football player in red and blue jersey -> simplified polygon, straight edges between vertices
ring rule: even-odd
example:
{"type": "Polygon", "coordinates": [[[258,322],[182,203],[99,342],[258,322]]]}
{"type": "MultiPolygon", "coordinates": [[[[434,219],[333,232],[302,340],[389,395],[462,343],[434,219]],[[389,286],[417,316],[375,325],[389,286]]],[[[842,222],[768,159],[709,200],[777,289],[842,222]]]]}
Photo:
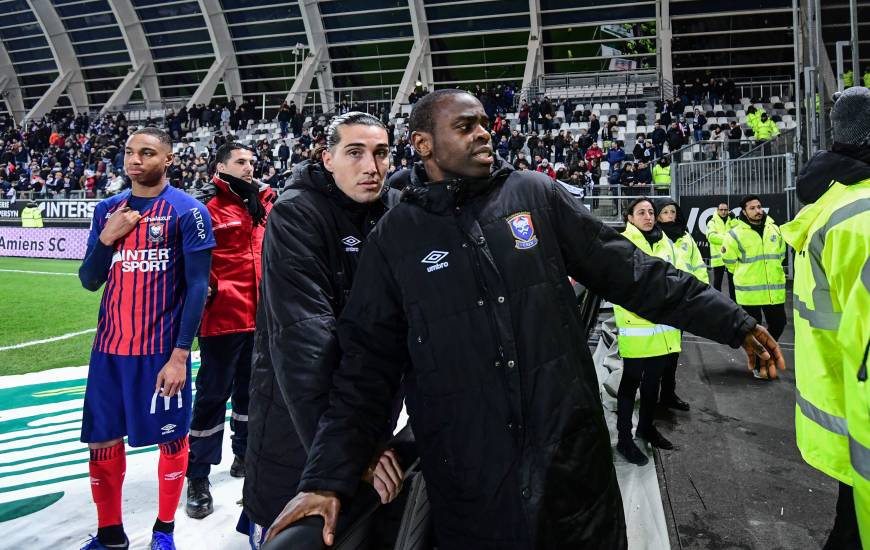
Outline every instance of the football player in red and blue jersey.
{"type": "Polygon", "coordinates": [[[208,210],[192,197],[170,186],[164,175],[173,158],[170,136],[164,131],[150,126],[133,133],[126,142],[124,166],[133,188],[103,201],[95,208],[86,255],[78,274],[84,287],[94,292],[105,284],[91,357],[84,405],[81,440],[90,446],[90,482],[98,517],[98,535],[87,542],[84,549],[126,549],[130,545],[122,525],[121,496],[125,467],[124,435],[132,448],[158,444],[160,451],[158,465],[159,507],[150,545],[151,550],[174,550],[173,533],[175,512],[183,486],[188,455],[188,431],[191,417],[190,348],[197,330],[207,296],[211,251],[215,244],[208,210]]]}

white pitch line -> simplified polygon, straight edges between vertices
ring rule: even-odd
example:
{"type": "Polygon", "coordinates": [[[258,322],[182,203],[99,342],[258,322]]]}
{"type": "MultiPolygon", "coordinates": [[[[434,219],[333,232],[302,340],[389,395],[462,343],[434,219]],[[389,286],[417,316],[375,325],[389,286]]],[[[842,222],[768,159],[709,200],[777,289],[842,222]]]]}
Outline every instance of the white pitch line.
{"type": "Polygon", "coordinates": [[[15,349],[19,349],[32,346],[59,341],[90,333],[95,333],[97,328],[87,329],[87,330],[64,334],[59,336],[17,344],[9,346],[0,347],[0,352],[15,349]]]}
{"type": "Polygon", "coordinates": [[[13,273],[37,274],[46,275],[76,276],[79,275],[76,273],[53,272],[35,271],[26,270],[4,269],[0,269],[0,272],[13,273]]]}

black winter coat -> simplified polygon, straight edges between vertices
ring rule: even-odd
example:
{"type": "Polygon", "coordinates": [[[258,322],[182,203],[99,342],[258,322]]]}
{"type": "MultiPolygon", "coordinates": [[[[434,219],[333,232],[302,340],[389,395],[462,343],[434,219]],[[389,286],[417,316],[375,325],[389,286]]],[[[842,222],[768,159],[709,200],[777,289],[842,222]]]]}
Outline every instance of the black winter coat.
{"type": "Polygon", "coordinates": [[[297,486],[321,413],[326,409],[332,372],[338,366],[340,355],[336,331],[336,321],[344,306],[356,273],[359,255],[370,230],[386,210],[388,199],[394,201],[399,193],[385,192],[384,199],[367,207],[353,202],[336,187],[332,178],[320,165],[307,161],[295,166],[287,187],[276,202],[268,219],[262,254],[263,265],[251,377],[245,478],[243,495],[244,507],[250,519],[267,528],[297,491],[297,486]]]}
{"type": "Polygon", "coordinates": [[[301,491],[332,490],[342,495],[353,494],[390,409],[390,398],[405,374],[406,403],[422,461],[439,549],[586,549],[617,550],[626,548],[624,516],[594,366],[577,317],[569,274],[595,292],[657,323],[666,323],[736,347],[755,322],[728,298],[663,261],[647,255],[589,213],[582,204],[543,174],[516,171],[498,160],[491,178],[483,181],[451,180],[427,184],[424,168],[417,165],[401,200],[371,233],[357,273],[357,281],[338,325],[343,356],[340,368],[334,373],[330,407],[321,420],[300,487],[301,491]]]}

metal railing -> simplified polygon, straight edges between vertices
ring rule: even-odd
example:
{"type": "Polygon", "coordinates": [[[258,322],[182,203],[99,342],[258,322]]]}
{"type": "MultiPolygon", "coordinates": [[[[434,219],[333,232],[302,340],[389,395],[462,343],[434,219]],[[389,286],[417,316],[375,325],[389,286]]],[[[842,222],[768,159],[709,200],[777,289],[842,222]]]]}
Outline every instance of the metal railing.
{"type": "Polygon", "coordinates": [[[586,207],[607,225],[624,225],[624,213],[629,203],[635,199],[643,197],[655,198],[659,197],[663,198],[670,196],[670,191],[666,189],[657,190],[652,184],[631,186],[602,184],[596,184],[590,188],[586,188],[586,193],[582,200],[586,207]]]}
{"type": "Polygon", "coordinates": [[[539,99],[546,95],[553,97],[565,97],[571,99],[581,99],[569,93],[570,89],[574,88],[614,86],[635,84],[641,86],[642,93],[638,94],[619,93],[611,94],[600,94],[590,97],[583,97],[584,100],[607,101],[622,101],[651,99],[661,99],[662,95],[659,77],[657,71],[633,71],[629,72],[601,72],[579,73],[549,74],[539,76],[536,82],[519,90],[515,95],[514,104],[516,110],[519,106],[521,99],[526,99],[530,102],[534,99],[539,99]],[[647,89],[653,90],[647,93],[647,89]]]}
{"type": "Polygon", "coordinates": [[[777,155],[794,152],[796,132],[794,128],[784,130],[772,140],[763,142],[753,139],[729,140],[703,140],[691,143],[667,154],[676,162],[692,162],[714,160],[733,160],[738,158],[777,155]]]}
{"type": "Polygon", "coordinates": [[[770,77],[760,77],[752,78],[735,82],[735,87],[740,91],[740,97],[757,98],[769,98],[775,96],[780,98],[784,102],[794,98],[795,93],[794,78],[787,78],[772,76],[770,77]]]}
{"type": "Polygon", "coordinates": [[[794,176],[794,155],[789,153],[780,155],[760,156],[749,156],[744,158],[717,160],[675,164],[672,173],[674,191],[677,196],[703,196],[712,195],[741,196],[749,194],[770,194],[783,193],[787,187],[793,184],[794,176]]]}

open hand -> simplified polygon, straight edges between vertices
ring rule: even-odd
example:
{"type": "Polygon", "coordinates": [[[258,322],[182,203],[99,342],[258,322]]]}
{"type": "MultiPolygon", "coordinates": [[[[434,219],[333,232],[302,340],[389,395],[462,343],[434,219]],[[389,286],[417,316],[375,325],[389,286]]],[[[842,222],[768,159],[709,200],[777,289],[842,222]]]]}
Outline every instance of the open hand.
{"type": "Polygon", "coordinates": [[[340,508],[340,501],[334,492],[326,491],[315,491],[313,492],[300,492],[288,503],[272,524],[266,535],[265,542],[269,542],[279,533],[295,522],[307,516],[319,515],[324,518],[323,537],[324,543],[330,547],[334,541],[334,536],[337,519],[340,508]]]}
{"type": "Polygon", "coordinates": [[[762,325],[757,325],[745,336],[742,346],[747,355],[748,367],[750,371],[755,369],[756,358],[761,359],[760,370],[760,374],[770,379],[774,379],[778,378],[777,370],[781,371],[785,371],[785,361],[781,351],[776,341],[762,325]]]}

